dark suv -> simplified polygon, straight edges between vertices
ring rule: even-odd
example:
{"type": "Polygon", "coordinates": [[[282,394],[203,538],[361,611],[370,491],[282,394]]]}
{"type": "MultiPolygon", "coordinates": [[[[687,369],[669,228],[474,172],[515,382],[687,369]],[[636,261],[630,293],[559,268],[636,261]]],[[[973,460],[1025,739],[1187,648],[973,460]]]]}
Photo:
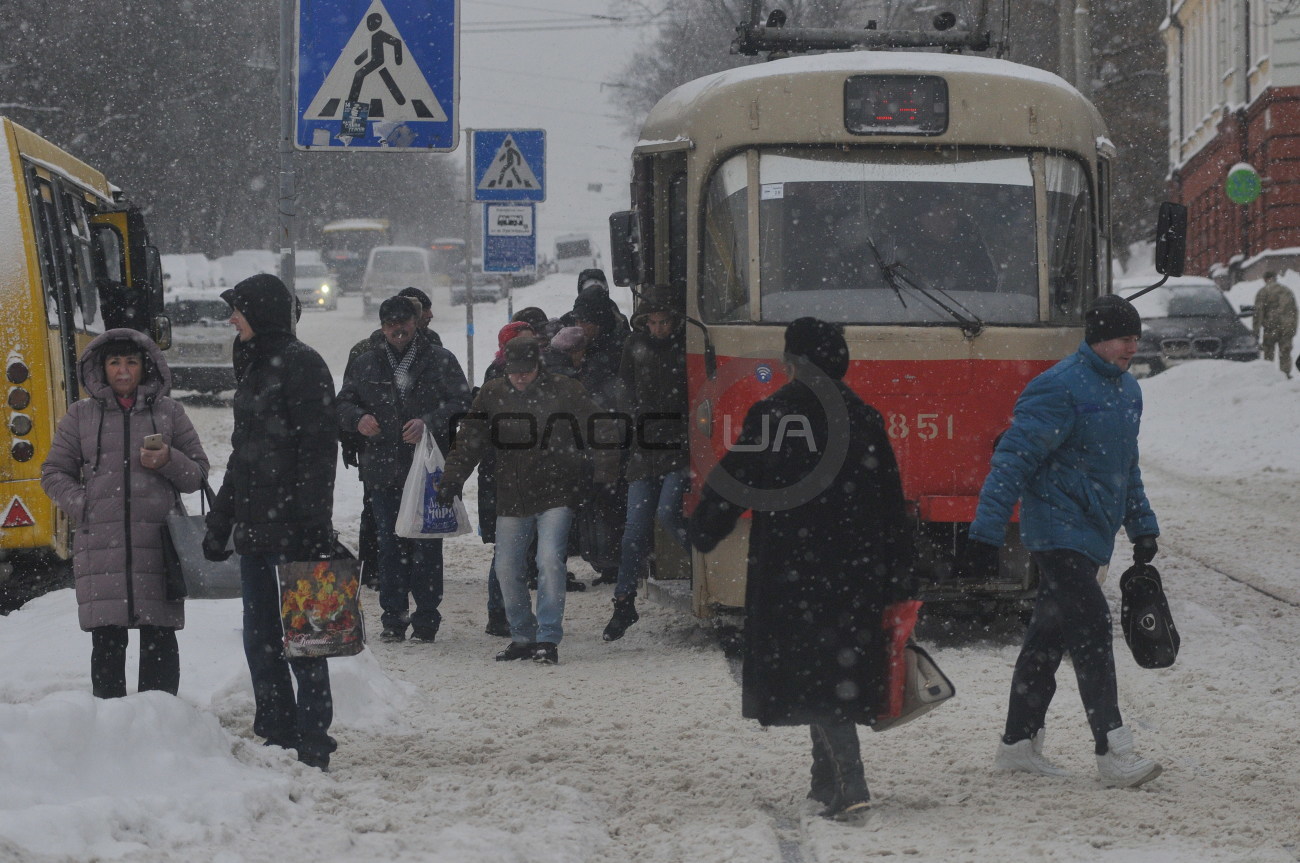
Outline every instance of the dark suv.
{"type": "MultiPolygon", "coordinates": [[[[1129,367],[1136,376],[1154,375],[1179,362],[1196,359],[1218,359],[1250,361],[1260,358],[1259,346],[1251,331],[1240,320],[1242,315],[1235,310],[1219,288],[1210,279],[1198,277],[1171,278],[1166,284],[1133,301],[1144,323],[1138,350],[1129,367]]],[[[1153,276],[1150,280],[1120,280],[1113,291],[1124,298],[1158,279],[1153,276]]]]}

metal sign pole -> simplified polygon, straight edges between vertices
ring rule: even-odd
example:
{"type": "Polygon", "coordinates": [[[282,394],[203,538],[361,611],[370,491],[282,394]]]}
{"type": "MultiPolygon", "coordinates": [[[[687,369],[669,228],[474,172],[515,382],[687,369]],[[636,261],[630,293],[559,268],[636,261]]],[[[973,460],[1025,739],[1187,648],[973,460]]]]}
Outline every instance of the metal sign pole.
{"type": "MultiPolygon", "coordinates": [[[[279,146],[279,173],[278,230],[280,258],[280,276],[292,296],[294,292],[294,277],[296,265],[294,243],[296,207],[295,178],[293,160],[296,108],[294,101],[293,49],[295,21],[295,0],[281,0],[280,7],[279,81],[281,122],[279,146]]],[[[296,320],[293,325],[296,332],[296,320]]]]}
{"type": "Polygon", "coordinates": [[[467,375],[472,387],[474,379],[474,315],[472,257],[473,243],[473,210],[474,204],[473,181],[473,129],[465,128],[466,155],[465,220],[464,255],[466,290],[465,294],[467,347],[467,375]]]}

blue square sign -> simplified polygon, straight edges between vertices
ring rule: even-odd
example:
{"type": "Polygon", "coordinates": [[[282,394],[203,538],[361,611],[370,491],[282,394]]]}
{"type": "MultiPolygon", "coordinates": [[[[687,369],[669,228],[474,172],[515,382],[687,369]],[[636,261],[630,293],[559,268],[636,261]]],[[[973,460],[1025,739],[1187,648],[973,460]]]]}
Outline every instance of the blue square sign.
{"type": "Polygon", "coordinates": [[[531,204],[486,203],[483,208],[484,216],[483,235],[483,268],[485,272],[497,272],[510,273],[532,270],[536,265],[536,240],[535,207],[531,204]]]}
{"type": "Polygon", "coordinates": [[[473,177],[474,200],[482,202],[540,202],[545,200],[545,130],[474,130],[472,135],[473,177]]]}
{"type": "Polygon", "coordinates": [[[357,150],[379,152],[448,152],[458,146],[458,36],[459,0],[299,0],[297,54],[296,148],[307,150],[357,150]]]}

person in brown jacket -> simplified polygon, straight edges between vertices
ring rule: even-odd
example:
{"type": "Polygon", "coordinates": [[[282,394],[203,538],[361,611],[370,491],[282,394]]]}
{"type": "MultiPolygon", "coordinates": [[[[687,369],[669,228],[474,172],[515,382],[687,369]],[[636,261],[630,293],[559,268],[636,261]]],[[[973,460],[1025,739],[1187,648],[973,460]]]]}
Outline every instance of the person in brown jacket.
{"type": "Polygon", "coordinates": [[[544,664],[557,664],[566,594],[566,548],[575,505],[587,494],[593,461],[596,483],[608,484],[617,481],[618,457],[618,431],[591,417],[600,410],[577,381],[542,369],[537,339],[523,335],[504,344],[505,376],[485,383],[461,424],[438,486],[438,500],[445,505],[458,495],[473,469],[489,450],[494,452],[496,489],[495,562],[511,631],[512,643],[495,657],[499,661],[530,658],[544,664]],[[538,596],[535,614],[526,583],[525,554],[533,536],[537,535],[538,596]]]}
{"type": "Polygon", "coordinates": [[[1297,304],[1291,289],[1278,281],[1276,271],[1269,271],[1265,274],[1265,283],[1255,297],[1255,309],[1253,317],[1253,328],[1256,338],[1260,339],[1266,361],[1272,361],[1276,347],[1281,370],[1290,378],[1292,343],[1297,331],[1297,304]]]}
{"type": "Polygon", "coordinates": [[[80,359],[80,379],[88,396],[73,404],[58,425],[49,454],[42,467],[41,487],[75,525],[73,560],[80,627],[92,634],[91,680],[95,697],[125,697],[128,629],[140,629],[139,691],[160,690],[176,694],[179,684],[179,654],[175,632],[184,626],[184,600],[168,598],[161,535],[168,513],[178,504],[180,494],[199,490],[210,465],[195,430],[182,405],[169,397],[171,374],[161,350],[143,333],[129,329],[112,329],[92,340],[80,359]]]}

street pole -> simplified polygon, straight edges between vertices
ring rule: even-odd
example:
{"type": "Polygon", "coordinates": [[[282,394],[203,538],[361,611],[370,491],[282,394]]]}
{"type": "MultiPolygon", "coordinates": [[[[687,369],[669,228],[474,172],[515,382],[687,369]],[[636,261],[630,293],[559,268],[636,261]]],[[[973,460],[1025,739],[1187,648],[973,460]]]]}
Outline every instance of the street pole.
{"type": "Polygon", "coordinates": [[[1078,0],[1074,12],[1074,49],[1075,79],[1072,83],[1087,98],[1092,99],[1092,67],[1090,0],[1078,0]]]}
{"type": "MultiPolygon", "coordinates": [[[[293,140],[296,111],[293,96],[293,51],[295,16],[295,0],[281,0],[280,7],[279,81],[281,118],[279,149],[279,175],[278,228],[280,259],[280,276],[292,296],[294,294],[295,252],[294,245],[296,206],[295,176],[293,162],[293,140]]],[[[296,320],[293,325],[296,332],[296,320]]]]}
{"type": "Polygon", "coordinates": [[[467,376],[471,384],[475,380],[474,371],[474,309],[472,261],[473,239],[473,167],[472,163],[473,129],[466,127],[465,132],[465,150],[466,158],[465,181],[465,221],[464,254],[466,289],[465,295],[467,347],[467,376]]]}

